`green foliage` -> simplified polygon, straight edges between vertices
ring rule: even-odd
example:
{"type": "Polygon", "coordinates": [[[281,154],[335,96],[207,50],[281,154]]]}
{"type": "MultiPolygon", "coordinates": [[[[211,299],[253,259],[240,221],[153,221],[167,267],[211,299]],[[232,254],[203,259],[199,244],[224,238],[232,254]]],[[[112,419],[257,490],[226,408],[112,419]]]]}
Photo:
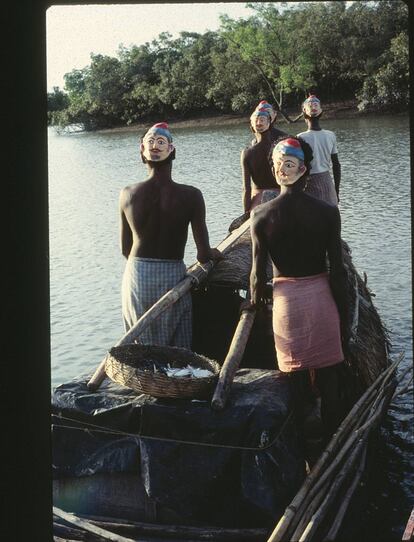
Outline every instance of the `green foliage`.
{"type": "Polygon", "coordinates": [[[219,31],[206,33],[182,32],[175,40],[169,32],[162,32],[152,43],[127,48],[120,44],[117,58],[92,53],[90,66],[66,74],[64,92],[56,88],[48,96],[49,122],[57,125],[81,124],[88,130],[150,120],[164,120],[172,116],[198,114],[205,112],[250,112],[260,99],[266,99],[281,107],[297,107],[308,92],[315,92],[325,101],[356,97],[362,110],[373,108],[386,109],[406,107],[408,103],[408,9],[402,0],[382,0],[378,2],[354,2],[350,4],[343,1],[295,3],[250,3],[253,15],[243,20],[235,20],[223,15],[219,31]]]}
{"type": "Polygon", "coordinates": [[[59,111],[63,110],[68,107],[69,103],[69,99],[66,93],[65,93],[56,86],[53,89],[53,93],[48,93],[47,97],[48,109],[49,112],[59,111]]]}
{"type": "Polygon", "coordinates": [[[359,106],[359,110],[396,110],[405,109],[409,103],[409,38],[407,33],[402,32],[392,40],[390,50],[384,53],[384,62],[375,74],[371,76],[365,81],[361,91],[358,96],[360,101],[359,106]]]}

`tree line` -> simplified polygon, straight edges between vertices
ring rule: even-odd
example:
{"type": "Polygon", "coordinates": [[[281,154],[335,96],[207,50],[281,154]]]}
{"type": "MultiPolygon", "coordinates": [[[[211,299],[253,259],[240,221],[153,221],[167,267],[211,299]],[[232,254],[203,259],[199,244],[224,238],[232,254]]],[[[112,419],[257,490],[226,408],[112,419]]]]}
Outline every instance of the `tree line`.
{"type": "Polygon", "coordinates": [[[250,112],[261,99],[269,100],[289,119],[286,110],[298,106],[310,91],[316,93],[323,102],[356,99],[361,111],[405,110],[408,106],[409,83],[408,8],[401,0],[382,0],[375,2],[311,2],[290,4],[259,3],[247,4],[254,12],[249,18],[236,20],[221,15],[219,30],[204,33],[182,32],[176,40],[166,31],[150,43],[128,47],[120,45],[116,57],[91,53],[91,64],[83,69],[75,69],[64,75],[64,91],[57,87],[48,96],[48,119],[50,124],[62,126],[80,124],[87,130],[126,125],[153,119],[250,112]]]}

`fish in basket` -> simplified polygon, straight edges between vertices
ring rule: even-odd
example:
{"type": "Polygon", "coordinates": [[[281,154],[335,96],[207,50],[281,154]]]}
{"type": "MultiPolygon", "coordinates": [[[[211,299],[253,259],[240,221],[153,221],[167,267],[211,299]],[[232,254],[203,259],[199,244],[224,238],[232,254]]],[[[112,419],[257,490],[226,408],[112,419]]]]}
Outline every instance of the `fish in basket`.
{"type": "Polygon", "coordinates": [[[136,344],[117,345],[109,351],[105,363],[105,373],[115,382],[132,389],[140,394],[144,393],[154,397],[183,398],[207,398],[214,390],[221,367],[216,361],[187,349],[178,347],[136,344]]]}

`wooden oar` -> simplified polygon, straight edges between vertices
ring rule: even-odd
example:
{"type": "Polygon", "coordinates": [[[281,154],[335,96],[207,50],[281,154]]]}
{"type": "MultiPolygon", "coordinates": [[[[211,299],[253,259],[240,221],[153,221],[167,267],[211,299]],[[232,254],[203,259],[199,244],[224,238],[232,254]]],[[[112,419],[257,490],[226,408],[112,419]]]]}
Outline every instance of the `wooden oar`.
{"type": "Polygon", "coordinates": [[[222,410],[226,403],[235,374],[239,366],[242,357],[244,353],[247,342],[256,314],[256,310],[248,309],[242,311],[239,322],[237,326],[231,343],[230,348],[222,367],[220,371],[219,377],[211,403],[211,407],[216,410],[222,410]]]}
{"type": "MultiPolygon", "coordinates": [[[[143,315],[139,319],[134,325],[114,346],[118,346],[132,343],[158,316],[182,297],[191,289],[193,285],[197,285],[205,279],[214,266],[214,262],[210,261],[202,265],[198,262],[190,267],[185,278],[173,288],[167,292],[143,315]]],[[[224,254],[250,227],[250,218],[223,240],[216,248],[224,254]]],[[[106,355],[87,384],[88,390],[95,391],[106,377],[105,370],[106,355]]]]}

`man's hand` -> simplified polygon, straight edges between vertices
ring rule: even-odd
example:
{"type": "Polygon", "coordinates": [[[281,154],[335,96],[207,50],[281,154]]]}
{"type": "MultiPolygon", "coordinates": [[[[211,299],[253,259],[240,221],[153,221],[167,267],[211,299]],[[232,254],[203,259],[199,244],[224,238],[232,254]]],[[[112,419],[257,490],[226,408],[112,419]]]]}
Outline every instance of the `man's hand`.
{"type": "Polygon", "coordinates": [[[247,299],[241,302],[239,310],[240,310],[240,313],[244,311],[251,311],[256,310],[256,309],[255,305],[251,302],[252,301],[247,299]]]}
{"type": "Polygon", "coordinates": [[[210,252],[210,256],[213,261],[216,262],[222,260],[224,257],[222,253],[216,248],[211,248],[210,252]]]}

